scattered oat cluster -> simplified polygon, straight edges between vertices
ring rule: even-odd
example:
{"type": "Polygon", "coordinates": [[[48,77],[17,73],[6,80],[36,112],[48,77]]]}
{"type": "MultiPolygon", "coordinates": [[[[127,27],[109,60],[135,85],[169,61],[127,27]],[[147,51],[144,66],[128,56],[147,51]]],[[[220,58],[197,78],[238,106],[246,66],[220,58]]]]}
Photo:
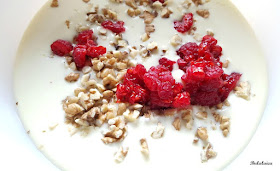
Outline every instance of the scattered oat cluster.
{"type": "MultiPolygon", "coordinates": [[[[100,127],[103,125],[107,126],[107,130],[102,132],[103,136],[102,141],[106,144],[118,142],[124,140],[129,130],[127,124],[130,122],[134,122],[140,117],[152,118],[154,115],[173,116],[174,120],[172,124],[176,131],[180,131],[182,125],[191,130],[196,119],[201,120],[206,120],[209,116],[209,110],[213,117],[212,129],[216,131],[216,124],[220,124],[220,128],[224,137],[228,136],[230,129],[230,118],[220,115],[219,110],[230,105],[228,101],[224,99],[215,104],[210,107],[200,107],[200,111],[196,112],[189,106],[190,102],[190,95],[181,93],[183,86],[174,84],[167,85],[166,75],[170,75],[175,62],[162,58],[159,62],[165,73],[163,78],[159,71],[156,78],[154,73],[148,74],[152,80],[158,79],[162,86],[160,91],[155,89],[156,84],[151,81],[140,87],[143,89],[150,86],[151,95],[158,96],[163,92],[162,97],[156,98],[151,102],[147,102],[146,96],[137,85],[134,77],[141,77],[141,68],[135,72],[137,65],[131,61],[139,55],[143,58],[150,57],[152,52],[158,50],[158,43],[153,41],[146,47],[141,45],[140,47],[130,46],[128,40],[123,39],[122,34],[125,30],[125,23],[119,19],[117,13],[111,9],[106,8],[100,9],[97,5],[93,10],[87,13],[88,26],[78,25],[76,30],[78,34],[74,37],[74,42],[59,40],[55,41],[51,46],[53,53],[59,56],[64,56],[68,67],[73,71],[64,78],[68,82],[73,82],[80,81],[80,86],[73,91],[73,95],[67,97],[63,102],[63,107],[66,117],[66,122],[73,125],[78,128],[87,129],[90,127],[100,127]],[[97,44],[97,38],[106,39],[109,31],[115,33],[114,38],[108,46],[113,46],[116,51],[107,51],[106,48],[97,44]],[[125,81],[129,79],[132,83],[130,94],[124,94],[126,87],[123,87],[123,92],[118,92],[120,85],[125,85],[125,81]],[[172,101],[168,101],[164,98],[169,96],[168,91],[163,90],[168,86],[173,91],[179,91],[175,94],[170,95],[172,101]],[[103,26],[95,34],[90,28],[89,24],[103,26]],[[155,106],[146,105],[149,103],[155,106]]],[[[156,31],[152,21],[157,17],[168,18],[174,13],[168,6],[170,0],[111,0],[112,3],[124,3],[128,6],[127,15],[133,18],[138,17],[145,22],[145,32],[140,39],[144,42],[150,39],[150,34],[156,31]],[[146,6],[148,10],[143,10],[146,6]]],[[[177,62],[181,68],[190,66],[186,61],[196,57],[192,53],[201,50],[200,55],[221,57],[221,48],[217,45],[217,41],[213,39],[214,34],[212,30],[207,30],[207,40],[200,39],[201,43],[199,49],[197,44],[184,44],[177,52],[180,57],[181,63],[177,62]]],[[[196,28],[193,24],[195,21],[192,13],[188,13],[182,16],[182,20],[178,21],[174,21],[174,27],[179,33],[173,36],[170,41],[171,45],[176,47],[182,44],[182,39],[180,33],[186,33],[195,37],[195,32],[196,28]]],[[[202,149],[201,156],[202,163],[207,161],[217,155],[209,141],[207,127],[202,126],[197,128],[194,138],[193,143],[200,141],[207,145],[202,149]]],[[[231,88],[223,91],[230,92],[233,88],[236,95],[249,101],[250,95],[250,84],[247,82],[242,82],[237,86],[235,86],[240,77],[230,80],[231,88]]],[[[194,79],[200,79],[200,86],[204,84],[204,89],[208,88],[202,75],[201,66],[196,65],[197,68],[191,68],[188,75],[194,79]]],[[[156,140],[164,136],[165,126],[158,121],[156,129],[149,135],[156,140]]],[[[145,157],[149,156],[149,149],[147,140],[143,137],[139,137],[141,152],[145,157]]],[[[129,149],[121,147],[115,154],[115,158],[116,162],[122,162],[125,158],[129,149]]],[[[187,0],[183,2],[182,7],[188,9],[193,5],[200,6],[209,1],[195,0],[191,1],[187,0]]],[[[195,11],[198,15],[206,19],[210,16],[209,10],[204,9],[195,11]]],[[[229,65],[228,60],[220,64],[214,69],[221,71],[229,65]]],[[[58,1],[53,0],[51,7],[58,7],[58,1]]],[[[70,27],[71,21],[67,20],[65,23],[68,29],[70,27]]],[[[219,83],[218,87],[222,84],[220,79],[213,80],[219,83]]],[[[90,5],[90,0],[82,0],[90,5]]],[[[192,80],[186,77],[185,82],[192,80]]],[[[204,66],[210,70],[210,66],[204,66]]],[[[144,78],[138,78],[144,82],[144,78]]],[[[222,72],[218,72],[221,74],[217,78],[221,76],[222,72]]],[[[193,86],[193,82],[189,84],[193,86]]],[[[56,128],[52,125],[52,129],[56,128]]]]}

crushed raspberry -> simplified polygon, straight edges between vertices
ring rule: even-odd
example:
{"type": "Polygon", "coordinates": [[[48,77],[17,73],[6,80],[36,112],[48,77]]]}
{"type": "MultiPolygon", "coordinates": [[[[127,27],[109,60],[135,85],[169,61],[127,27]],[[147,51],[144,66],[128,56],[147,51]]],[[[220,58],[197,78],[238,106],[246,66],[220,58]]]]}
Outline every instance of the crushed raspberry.
{"type": "MultiPolygon", "coordinates": [[[[78,34],[76,38],[75,39],[76,43],[79,45],[86,45],[88,42],[88,40],[92,40],[93,34],[93,31],[91,30],[86,30],[78,34]]],[[[94,41],[90,42],[92,43],[94,41]]]]}
{"type": "Polygon", "coordinates": [[[174,24],[174,28],[179,32],[184,33],[190,30],[193,24],[193,15],[192,13],[188,13],[184,15],[181,21],[175,21],[174,24]]]}
{"type": "Polygon", "coordinates": [[[164,3],[166,1],[164,0],[150,0],[153,2],[160,1],[158,2],[164,3]]]}
{"type": "Polygon", "coordinates": [[[73,48],[73,47],[71,43],[67,41],[59,39],[60,40],[57,40],[51,44],[51,49],[54,54],[60,56],[64,56],[69,54],[71,50],[72,52],[73,48]]]}
{"type": "Polygon", "coordinates": [[[185,92],[177,94],[175,98],[174,99],[173,103],[173,107],[178,108],[184,108],[188,106],[189,104],[190,106],[190,94],[188,92],[185,92]]]}
{"type": "Polygon", "coordinates": [[[125,31],[124,24],[124,22],[122,21],[113,22],[109,20],[105,20],[107,21],[103,21],[101,24],[103,27],[107,29],[112,31],[113,32],[118,34],[125,31]]]}
{"type": "Polygon", "coordinates": [[[173,61],[172,61],[164,57],[159,60],[159,64],[164,66],[170,70],[171,72],[173,69],[173,65],[177,62],[173,61]]]}
{"type": "Polygon", "coordinates": [[[184,84],[184,89],[190,93],[191,99],[191,103],[195,105],[212,106],[219,104],[225,100],[236,85],[242,74],[237,73],[233,73],[229,75],[224,74],[220,60],[220,56],[222,55],[222,48],[217,44],[217,40],[211,36],[203,36],[202,42],[198,45],[190,42],[180,47],[177,53],[181,58],[177,62],[179,66],[185,73],[181,78],[184,84]]]}
{"type": "Polygon", "coordinates": [[[180,83],[176,83],[169,69],[163,65],[159,65],[155,67],[151,67],[148,72],[146,70],[143,65],[139,64],[137,66],[132,68],[128,69],[126,74],[124,77],[124,81],[122,84],[118,84],[116,93],[119,100],[123,102],[128,102],[132,104],[137,103],[145,104],[149,105],[153,109],[162,109],[175,107],[187,107],[190,103],[190,97],[187,92],[182,94],[183,89],[183,85],[180,83]]]}
{"type": "Polygon", "coordinates": [[[92,57],[90,58],[95,58],[100,56],[106,53],[106,48],[102,46],[91,46],[87,48],[87,56],[92,57]]]}
{"type": "Polygon", "coordinates": [[[86,58],[87,50],[85,45],[78,45],[74,48],[73,55],[73,59],[75,63],[78,68],[83,68],[85,66],[86,62],[86,58]]]}

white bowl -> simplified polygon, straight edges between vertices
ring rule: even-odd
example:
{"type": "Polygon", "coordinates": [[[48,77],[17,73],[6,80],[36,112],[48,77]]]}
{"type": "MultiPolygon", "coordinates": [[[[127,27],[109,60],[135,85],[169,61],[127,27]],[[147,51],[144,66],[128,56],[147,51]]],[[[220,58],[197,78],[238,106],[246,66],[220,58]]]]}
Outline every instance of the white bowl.
{"type": "MultiPolygon", "coordinates": [[[[2,117],[0,123],[1,142],[0,151],[0,157],[1,161],[5,161],[0,166],[1,170],[58,170],[55,166],[50,163],[35,147],[27,135],[17,115],[13,93],[13,81],[12,76],[16,50],[22,35],[35,13],[47,0],[15,0],[2,2],[0,8],[1,14],[0,18],[1,26],[0,38],[1,36],[0,50],[2,65],[0,69],[1,78],[0,90],[1,94],[0,101],[0,106],[2,117]]],[[[279,144],[276,139],[277,133],[277,122],[279,109],[278,108],[279,101],[277,98],[280,94],[278,88],[280,85],[280,79],[278,75],[280,71],[279,65],[280,59],[278,56],[277,40],[280,40],[280,23],[279,21],[280,13],[276,8],[280,6],[280,2],[276,0],[267,0],[265,3],[261,0],[232,0],[250,24],[255,32],[263,47],[268,64],[269,72],[269,96],[265,112],[259,127],[252,140],[246,148],[225,170],[245,169],[249,170],[263,169],[272,170],[277,169],[277,156],[275,148],[279,144]],[[257,161],[272,162],[273,166],[254,166],[250,165],[251,161],[257,161]]]]}

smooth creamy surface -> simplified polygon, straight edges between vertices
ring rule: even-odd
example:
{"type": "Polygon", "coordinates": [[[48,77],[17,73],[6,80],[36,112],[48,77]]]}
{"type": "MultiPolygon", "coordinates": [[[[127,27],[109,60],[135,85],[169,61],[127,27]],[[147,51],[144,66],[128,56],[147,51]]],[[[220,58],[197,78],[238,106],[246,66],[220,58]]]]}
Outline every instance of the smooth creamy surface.
{"type": "MultiPolygon", "coordinates": [[[[204,19],[195,14],[197,32],[202,36],[206,34],[206,30],[213,30],[219,43],[223,48],[223,54],[221,61],[229,59],[231,63],[226,70],[227,74],[234,71],[242,73],[242,81],[250,81],[252,88],[252,96],[250,101],[239,98],[232,93],[229,97],[230,107],[223,109],[221,113],[231,118],[231,125],[229,137],[224,138],[219,128],[213,132],[210,122],[214,120],[210,114],[208,119],[203,121],[195,119],[193,131],[188,130],[184,127],[178,132],[172,126],[173,118],[165,117],[158,117],[151,121],[144,118],[139,119],[136,123],[128,123],[128,134],[123,142],[109,145],[104,145],[102,141],[102,128],[94,128],[87,137],[78,132],[71,137],[69,131],[72,127],[64,123],[64,113],[61,102],[66,96],[73,95],[73,91],[81,83],[66,83],[64,77],[72,71],[64,66],[65,59],[57,57],[50,58],[50,44],[57,39],[71,40],[75,33],[75,25],[85,23],[88,5],[80,0],[60,0],[60,8],[50,8],[49,3],[41,9],[30,25],[24,36],[19,49],[15,69],[15,94],[21,119],[26,129],[38,148],[55,164],[61,169],[70,170],[94,170],[98,169],[113,170],[153,170],[167,169],[216,170],[221,169],[237,156],[248,142],[257,127],[265,105],[267,89],[267,78],[266,63],[256,39],[250,27],[230,2],[223,0],[214,0],[198,8],[210,10],[210,19],[204,19]],[[201,163],[200,154],[203,145],[201,141],[196,145],[192,144],[196,128],[201,126],[208,126],[209,141],[218,154],[216,158],[212,159],[205,163],[201,163]],[[114,154],[120,146],[129,147],[129,152],[123,163],[118,164],[113,161],[114,154]],[[158,120],[166,127],[164,137],[160,139],[152,139],[150,134],[155,130],[158,120]],[[150,159],[145,159],[140,151],[140,138],[146,138],[150,149],[150,159]],[[58,127],[51,131],[48,126],[58,123],[58,127]],[[71,20],[70,30],[66,27],[65,20],[71,20]]],[[[159,43],[159,50],[167,49],[166,57],[176,61],[179,57],[175,53],[176,48],[170,45],[169,41],[177,32],[173,27],[173,20],[180,18],[185,11],[180,12],[177,8],[182,0],[174,1],[170,7],[174,12],[169,19],[156,18],[153,23],[157,31],[151,34],[151,39],[144,43],[139,39],[144,32],[143,20],[137,17],[132,20],[124,11],[129,8],[123,4],[110,5],[109,0],[92,0],[94,5],[99,4],[100,8],[107,6],[119,13],[118,18],[124,21],[127,30],[122,36],[128,40],[131,46],[147,45],[151,40],[159,43]]],[[[159,51],[146,59],[137,58],[137,62],[142,63],[148,68],[156,65],[163,52],[159,51]]],[[[110,50],[115,50],[108,44],[114,35],[109,32],[107,42],[98,38],[98,43],[110,50]]],[[[175,67],[173,75],[178,82],[183,73],[175,67]]],[[[180,34],[184,42],[195,41],[191,36],[180,34]]],[[[96,34],[99,27],[94,26],[93,29],[96,34]]],[[[190,11],[195,13],[195,7],[190,11]]]]}

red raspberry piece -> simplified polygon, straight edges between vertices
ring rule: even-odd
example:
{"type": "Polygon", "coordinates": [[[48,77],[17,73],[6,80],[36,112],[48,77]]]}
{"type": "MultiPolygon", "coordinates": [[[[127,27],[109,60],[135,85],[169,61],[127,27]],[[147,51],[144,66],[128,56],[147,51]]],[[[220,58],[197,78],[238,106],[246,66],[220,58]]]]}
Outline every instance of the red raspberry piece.
{"type": "Polygon", "coordinates": [[[230,75],[224,74],[223,73],[222,78],[224,82],[224,83],[221,89],[219,90],[221,98],[221,101],[223,101],[227,98],[229,94],[234,88],[239,80],[241,76],[241,74],[237,73],[233,73],[230,75]]]}
{"type": "Polygon", "coordinates": [[[187,92],[182,92],[184,93],[180,93],[175,96],[177,97],[175,97],[173,102],[172,105],[175,108],[184,108],[190,105],[190,99],[191,101],[190,94],[187,92]]]}
{"type": "Polygon", "coordinates": [[[90,58],[95,58],[100,56],[106,53],[106,48],[102,46],[90,46],[89,48],[88,46],[87,52],[87,56],[92,57],[90,58]]]}
{"type": "Polygon", "coordinates": [[[73,48],[73,47],[71,43],[67,41],[59,39],[60,40],[57,40],[51,44],[51,49],[54,54],[60,56],[64,56],[70,53],[71,50],[72,52],[73,48]]]}
{"type": "Polygon", "coordinates": [[[158,2],[164,3],[165,0],[150,0],[153,2],[160,1],[158,2]]]}
{"type": "Polygon", "coordinates": [[[86,58],[87,50],[85,45],[79,45],[75,47],[73,53],[73,59],[77,67],[80,69],[84,67],[86,63],[86,58]]]}
{"type": "Polygon", "coordinates": [[[175,21],[174,24],[174,28],[179,32],[184,33],[190,30],[193,24],[193,15],[192,13],[188,13],[184,15],[181,21],[175,21]]]}
{"type": "Polygon", "coordinates": [[[221,99],[217,92],[215,91],[209,92],[201,91],[200,91],[195,94],[196,95],[191,96],[191,103],[195,105],[209,106],[213,106],[218,104],[221,103],[221,99]]]}
{"type": "Polygon", "coordinates": [[[181,83],[177,83],[177,82],[173,85],[172,90],[174,94],[176,94],[181,93],[183,89],[183,84],[181,83]]]}
{"type": "Polygon", "coordinates": [[[86,30],[82,32],[81,32],[76,36],[75,40],[78,45],[86,45],[88,41],[88,40],[92,40],[93,35],[93,31],[91,30],[86,30]]]}
{"type": "Polygon", "coordinates": [[[187,63],[184,59],[178,59],[177,61],[179,68],[180,69],[184,71],[185,73],[188,65],[188,61],[187,63]]]}
{"type": "Polygon", "coordinates": [[[173,65],[177,62],[173,61],[172,61],[164,57],[159,60],[159,64],[164,66],[170,70],[168,71],[172,71],[173,69],[173,65]]]}
{"type": "Polygon", "coordinates": [[[173,99],[173,91],[171,82],[163,82],[159,85],[158,90],[158,94],[160,99],[173,99]]]}
{"type": "Polygon", "coordinates": [[[101,24],[103,27],[107,29],[112,31],[113,32],[118,34],[125,31],[124,24],[124,22],[122,21],[113,22],[109,20],[105,20],[107,21],[103,21],[101,24]]]}
{"type": "Polygon", "coordinates": [[[87,40],[86,46],[89,47],[93,46],[97,46],[97,43],[95,41],[91,40],[87,40]]]}
{"type": "Polygon", "coordinates": [[[180,47],[178,51],[177,49],[177,55],[178,55],[182,58],[188,57],[189,56],[193,56],[193,57],[195,60],[198,56],[198,45],[196,43],[192,42],[189,42],[185,44],[180,47]]]}
{"type": "Polygon", "coordinates": [[[206,53],[209,52],[213,55],[214,58],[219,58],[222,54],[222,48],[218,45],[217,44],[217,40],[213,37],[209,35],[207,35],[203,37],[202,41],[199,46],[198,52],[199,56],[205,56],[206,53]]]}

